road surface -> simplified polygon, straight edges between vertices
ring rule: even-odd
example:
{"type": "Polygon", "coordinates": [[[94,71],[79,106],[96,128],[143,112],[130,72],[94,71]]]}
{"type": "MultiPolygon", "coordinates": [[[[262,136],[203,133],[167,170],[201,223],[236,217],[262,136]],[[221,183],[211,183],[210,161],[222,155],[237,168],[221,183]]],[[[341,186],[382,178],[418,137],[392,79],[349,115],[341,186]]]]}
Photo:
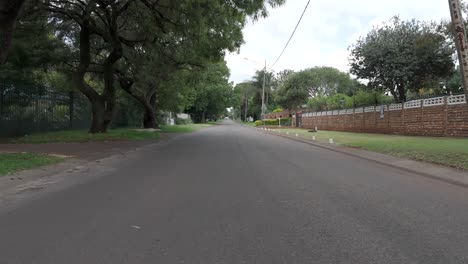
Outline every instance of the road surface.
{"type": "Polygon", "coordinates": [[[53,191],[44,190],[16,206],[0,211],[0,263],[68,264],[110,263],[219,264],[262,263],[266,264],[287,263],[468,263],[468,189],[426,178],[381,165],[267,134],[229,122],[222,125],[178,137],[165,143],[141,150],[113,164],[108,170],[96,170],[94,176],[82,182],[53,191]]]}

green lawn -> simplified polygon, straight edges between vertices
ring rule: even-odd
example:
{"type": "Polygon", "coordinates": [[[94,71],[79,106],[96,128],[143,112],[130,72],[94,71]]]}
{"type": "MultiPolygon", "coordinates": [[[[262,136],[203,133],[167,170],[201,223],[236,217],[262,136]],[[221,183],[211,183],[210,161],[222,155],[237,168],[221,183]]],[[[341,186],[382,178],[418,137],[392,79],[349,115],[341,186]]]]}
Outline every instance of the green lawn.
{"type": "Polygon", "coordinates": [[[246,126],[255,127],[255,125],[256,127],[255,122],[241,122],[241,124],[246,126]]]}
{"type": "Polygon", "coordinates": [[[86,131],[88,130],[73,130],[34,134],[10,140],[10,143],[33,143],[31,144],[40,143],[63,142],[79,142],[102,141],[131,140],[138,141],[142,140],[157,139],[159,138],[159,132],[138,131],[132,128],[127,128],[123,129],[112,129],[107,133],[91,134],[86,131]]]}
{"type": "Polygon", "coordinates": [[[392,135],[372,134],[325,131],[313,133],[303,129],[283,129],[275,131],[282,131],[283,134],[289,132],[291,136],[295,136],[296,132],[301,138],[312,140],[312,136],[315,136],[317,141],[328,143],[331,137],[336,144],[351,147],[360,148],[368,150],[416,160],[435,163],[462,169],[468,169],[468,138],[449,138],[427,137],[417,137],[392,135]]]}
{"type": "Polygon", "coordinates": [[[56,163],[62,160],[61,158],[51,156],[42,154],[30,153],[0,153],[0,176],[8,175],[9,174],[23,170],[31,169],[33,168],[56,163]]]}
{"type": "Polygon", "coordinates": [[[190,124],[182,125],[166,126],[162,126],[161,129],[163,133],[188,133],[196,131],[201,129],[204,128],[213,126],[214,125],[209,123],[207,124],[190,124]]]}
{"type": "MultiPolygon", "coordinates": [[[[91,134],[86,131],[88,130],[72,130],[43,133],[39,133],[17,138],[12,139],[7,142],[12,143],[27,143],[31,144],[44,143],[54,143],[61,142],[65,143],[76,142],[85,142],[108,141],[128,140],[135,141],[149,140],[158,139],[160,136],[160,132],[156,131],[144,131],[133,128],[122,128],[120,129],[112,129],[105,133],[91,134]]],[[[212,126],[212,124],[188,124],[186,125],[162,126],[161,132],[166,133],[189,133],[203,128],[212,126]]]]}

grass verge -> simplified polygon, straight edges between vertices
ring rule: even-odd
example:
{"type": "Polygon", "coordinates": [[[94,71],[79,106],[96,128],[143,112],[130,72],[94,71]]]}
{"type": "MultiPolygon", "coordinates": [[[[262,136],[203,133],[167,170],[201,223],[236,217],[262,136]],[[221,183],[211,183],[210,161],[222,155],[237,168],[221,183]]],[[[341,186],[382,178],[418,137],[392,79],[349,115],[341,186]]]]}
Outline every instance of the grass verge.
{"type": "Polygon", "coordinates": [[[241,124],[246,126],[255,127],[255,125],[256,127],[255,122],[241,122],[241,124]]]}
{"type": "Polygon", "coordinates": [[[317,141],[328,143],[330,138],[334,139],[335,144],[354,148],[358,148],[367,150],[415,160],[429,162],[461,169],[468,170],[468,138],[419,137],[391,135],[357,133],[326,131],[322,131],[311,133],[304,129],[282,129],[277,131],[282,131],[283,134],[289,132],[291,136],[297,135],[303,139],[311,140],[314,135],[317,141]]]}
{"type": "Polygon", "coordinates": [[[0,176],[8,175],[9,174],[20,171],[34,168],[47,165],[54,164],[59,162],[64,159],[43,154],[31,153],[0,153],[0,176]]]}
{"type": "Polygon", "coordinates": [[[86,142],[107,141],[128,140],[137,141],[155,139],[159,139],[159,132],[139,131],[132,128],[125,128],[121,129],[113,129],[106,133],[91,134],[84,130],[73,130],[61,131],[45,133],[39,133],[13,139],[8,142],[13,143],[27,143],[31,144],[44,143],[53,143],[62,142],[66,143],[75,142],[86,142]]]}
{"type": "Polygon", "coordinates": [[[187,124],[185,125],[163,126],[161,128],[161,132],[168,133],[188,133],[196,131],[201,129],[204,128],[213,126],[213,124],[187,124]]]}

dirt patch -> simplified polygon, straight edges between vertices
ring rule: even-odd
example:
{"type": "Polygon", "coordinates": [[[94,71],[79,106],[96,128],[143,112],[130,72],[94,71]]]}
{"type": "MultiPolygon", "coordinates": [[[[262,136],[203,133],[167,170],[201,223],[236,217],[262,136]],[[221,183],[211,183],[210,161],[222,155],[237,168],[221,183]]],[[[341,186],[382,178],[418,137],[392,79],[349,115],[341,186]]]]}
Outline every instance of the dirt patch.
{"type": "Polygon", "coordinates": [[[7,153],[16,153],[23,152],[42,153],[62,157],[71,157],[83,160],[91,161],[107,157],[112,155],[126,152],[143,146],[163,140],[167,140],[175,135],[173,134],[165,133],[160,135],[160,139],[156,140],[136,141],[117,141],[95,142],[71,143],[52,143],[30,144],[0,144],[0,152],[7,153]]]}

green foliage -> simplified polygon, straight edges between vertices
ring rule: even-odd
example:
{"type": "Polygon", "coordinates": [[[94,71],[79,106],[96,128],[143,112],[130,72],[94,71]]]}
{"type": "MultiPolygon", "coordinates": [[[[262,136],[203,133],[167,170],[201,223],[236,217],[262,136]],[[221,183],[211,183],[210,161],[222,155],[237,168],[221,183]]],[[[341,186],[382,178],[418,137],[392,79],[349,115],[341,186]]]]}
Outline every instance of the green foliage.
{"type": "Polygon", "coordinates": [[[416,91],[421,88],[437,85],[440,79],[448,78],[453,71],[454,64],[452,58],[454,51],[453,46],[447,39],[445,35],[445,24],[425,23],[416,20],[402,21],[399,17],[395,17],[379,28],[373,29],[365,38],[361,38],[351,48],[351,73],[362,79],[369,79],[369,86],[376,90],[382,90],[389,91],[396,100],[406,101],[407,91],[416,91]]]}
{"type": "Polygon", "coordinates": [[[307,83],[309,87],[309,91],[310,95],[315,96],[330,96],[339,93],[350,94],[356,84],[351,78],[349,74],[342,72],[337,69],[330,67],[315,67],[305,71],[304,76],[308,80],[307,83]]]}
{"type": "Polygon", "coordinates": [[[226,108],[230,106],[230,100],[232,92],[232,86],[228,81],[229,71],[224,60],[222,62],[210,64],[205,68],[199,69],[196,75],[191,77],[192,92],[193,100],[191,107],[187,109],[187,113],[189,113],[195,123],[205,123],[207,119],[216,120],[218,119],[225,114],[226,108]]]}
{"type": "Polygon", "coordinates": [[[348,108],[353,106],[353,102],[352,98],[346,95],[339,93],[338,93],[334,95],[329,97],[328,96],[326,101],[329,109],[337,109],[348,108]]]}
{"type": "Polygon", "coordinates": [[[301,72],[295,73],[286,79],[282,86],[278,88],[277,97],[279,105],[288,110],[295,109],[299,107],[304,104],[309,96],[309,88],[307,74],[306,70],[301,72]]]}
{"type": "Polygon", "coordinates": [[[316,97],[309,99],[308,103],[308,107],[314,111],[320,111],[334,109],[341,109],[357,107],[361,106],[380,105],[393,103],[393,97],[387,96],[380,92],[374,91],[359,90],[353,96],[349,96],[339,93],[332,96],[325,97],[323,96],[316,97]]]}
{"type": "Polygon", "coordinates": [[[42,21],[56,30],[50,36],[58,36],[72,50],[65,60],[74,74],[75,85],[92,101],[93,110],[93,125],[90,131],[97,132],[105,131],[115,110],[118,94],[116,85],[117,83],[141,104],[145,115],[145,125],[155,126],[153,107],[157,112],[163,110],[175,112],[189,109],[196,120],[215,119],[225,112],[226,105],[231,97],[229,84],[217,82],[208,84],[211,78],[206,78],[208,73],[202,73],[204,82],[197,78],[201,68],[208,68],[222,60],[226,52],[237,51],[243,42],[242,30],[249,18],[255,20],[268,15],[268,8],[284,4],[285,0],[234,1],[227,4],[221,1],[193,1],[189,0],[175,1],[136,1],[130,0],[101,2],[89,1],[70,2],[63,0],[53,0],[34,3],[38,10],[47,10],[42,21]],[[195,84],[187,85],[187,78],[197,79],[195,84]],[[93,86],[92,80],[98,84],[93,86]]]}
{"type": "Polygon", "coordinates": [[[266,126],[279,126],[279,122],[282,126],[290,126],[291,124],[291,120],[287,118],[282,118],[280,119],[269,119],[259,120],[255,121],[255,126],[262,126],[263,124],[266,126]]]}
{"type": "Polygon", "coordinates": [[[234,88],[233,93],[235,96],[233,102],[232,100],[232,105],[236,111],[239,109],[238,115],[235,117],[239,117],[241,120],[246,121],[245,118],[251,116],[255,118],[260,116],[260,110],[261,101],[260,104],[255,102],[254,98],[258,93],[258,89],[254,86],[253,82],[249,81],[250,82],[245,82],[237,84],[234,88]]]}
{"type": "Polygon", "coordinates": [[[285,108],[292,109],[299,107],[307,101],[310,106],[315,109],[323,109],[329,105],[333,105],[333,107],[338,107],[340,100],[348,99],[345,94],[350,94],[360,86],[358,82],[352,79],[348,74],[331,67],[315,67],[295,73],[290,73],[286,79],[279,86],[277,95],[279,104],[285,108]],[[325,102],[324,98],[330,96],[332,97],[329,102],[325,102]],[[342,94],[334,98],[335,94],[342,94]]]}
{"type": "Polygon", "coordinates": [[[275,113],[278,113],[283,112],[283,109],[281,108],[276,108],[278,109],[275,109],[271,112],[275,113]]]}
{"type": "Polygon", "coordinates": [[[457,65],[457,68],[453,71],[452,75],[448,81],[447,82],[447,86],[446,88],[448,93],[456,94],[463,93],[463,86],[460,69],[457,65]]]}
{"type": "Polygon", "coordinates": [[[2,66],[0,72],[0,79],[13,80],[27,84],[47,87],[49,90],[57,87],[56,83],[53,83],[53,79],[64,72],[58,72],[61,68],[62,63],[66,60],[66,56],[68,53],[68,49],[65,44],[54,34],[54,27],[47,23],[47,18],[42,11],[22,18],[17,24],[16,30],[8,58],[2,66]]]}
{"type": "Polygon", "coordinates": [[[328,97],[320,96],[315,96],[317,97],[310,98],[308,101],[308,107],[314,111],[320,111],[328,109],[327,98],[328,97]]]}
{"type": "Polygon", "coordinates": [[[380,92],[376,91],[359,91],[353,96],[352,100],[354,105],[359,106],[380,105],[393,103],[393,98],[385,95],[380,92]]]}
{"type": "Polygon", "coordinates": [[[193,123],[191,119],[184,119],[176,117],[175,118],[175,124],[178,125],[186,125],[191,124],[193,123]]]}

